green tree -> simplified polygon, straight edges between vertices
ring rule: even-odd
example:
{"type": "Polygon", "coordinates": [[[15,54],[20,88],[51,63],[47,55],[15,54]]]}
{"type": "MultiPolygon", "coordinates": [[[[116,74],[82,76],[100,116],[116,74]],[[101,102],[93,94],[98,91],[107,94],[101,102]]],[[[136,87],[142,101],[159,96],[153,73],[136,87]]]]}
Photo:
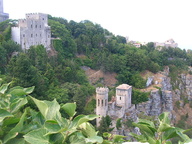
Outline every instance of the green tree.
{"type": "Polygon", "coordinates": [[[135,104],[136,104],[148,101],[149,97],[149,93],[147,92],[142,92],[136,89],[133,89],[132,94],[132,103],[135,104]]]}
{"type": "Polygon", "coordinates": [[[0,73],[5,73],[5,68],[7,63],[6,54],[6,50],[4,49],[2,45],[0,45],[0,73]]]}
{"type": "Polygon", "coordinates": [[[112,125],[112,121],[110,117],[110,116],[107,115],[106,117],[102,117],[100,121],[100,124],[98,128],[99,132],[99,135],[101,135],[105,132],[111,132],[114,128],[109,127],[112,125]]]}

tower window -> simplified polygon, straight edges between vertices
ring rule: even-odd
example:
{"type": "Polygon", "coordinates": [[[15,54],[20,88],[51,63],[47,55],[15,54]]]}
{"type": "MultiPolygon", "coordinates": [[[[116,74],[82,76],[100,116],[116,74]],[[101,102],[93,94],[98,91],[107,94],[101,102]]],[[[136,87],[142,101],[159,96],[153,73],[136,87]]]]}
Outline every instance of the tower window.
{"type": "Polygon", "coordinates": [[[121,101],[121,96],[120,99],[121,101]]]}
{"type": "Polygon", "coordinates": [[[25,37],[25,34],[23,34],[23,37],[25,37]]]}
{"type": "Polygon", "coordinates": [[[33,28],[32,24],[31,23],[31,28],[33,28]]]}
{"type": "Polygon", "coordinates": [[[40,27],[41,29],[41,24],[40,27]]]}
{"type": "Polygon", "coordinates": [[[36,33],[36,38],[38,36],[36,33]]]}
{"type": "Polygon", "coordinates": [[[33,34],[31,34],[31,37],[33,37],[33,34]]]}
{"type": "Polygon", "coordinates": [[[107,106],[107,100],[105,100],[105,106],[107,106]]]}
{"type": "Polygon", "coordinates": [[[100,106],[100,100],[98,98],[98,106],[100,106]]]}
{"type": "Polygon", "coordinates": [[[102,101],[102,107],[103,105],[103,99],[102,101]]]}
{"type": "Polygon", "coordinates": [[[37,25],[34,27],[37,28],[37,25]]]}

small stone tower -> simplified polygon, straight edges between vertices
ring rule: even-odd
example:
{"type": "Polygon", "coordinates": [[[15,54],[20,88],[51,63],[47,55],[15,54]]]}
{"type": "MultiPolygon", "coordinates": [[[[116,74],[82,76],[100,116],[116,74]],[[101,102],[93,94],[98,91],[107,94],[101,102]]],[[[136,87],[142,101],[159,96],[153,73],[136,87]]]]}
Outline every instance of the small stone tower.
{"type": "Polygon", "coordinates": [[[100,116],[102,116],[100,117],[96,119],[97,126],[99,126],[99,121],[100,123],[101,117],[104,116],[104,118],[107,114],[108,108],[108,90],[109,92],[108,88],[101,87],[97,87],[99,88],[96,88],[96,114],[100,116]]]}
{"type": "Polygon", "coordinates": [[[116,105],[119,106],[124,107],[126,109],[131,107],[131,100],[132,90],[132,86],[130,86],[126,84],[121,84],[123,85],[118,85],[120,86],[116,87],[116,105]]]}
{"type": "Polygon", "coordinates": [[[0,22],[2,22],[8,19],[9,18],[9,14],[8,13],[4,13],[3,0],[0,0],[0,22]]]}

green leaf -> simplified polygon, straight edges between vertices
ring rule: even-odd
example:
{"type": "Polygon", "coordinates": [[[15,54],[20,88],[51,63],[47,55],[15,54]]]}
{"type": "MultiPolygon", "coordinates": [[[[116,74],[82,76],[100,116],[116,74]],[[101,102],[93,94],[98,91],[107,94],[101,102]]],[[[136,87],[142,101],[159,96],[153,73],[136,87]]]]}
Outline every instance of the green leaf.
{"type": "Polygon", "coordinates": [[[173,138],[173,137],[177,137],[176,131],[175,127],[173,127],[165,131],[165,133],[163,135],[163,140],[167,140],[173,138]]]}
{"type": "Polygon", "coordinates": [[[0,88],[0,92],[1,94],[5,94],[6,90],[7,92],[8,86],[12,83],[7,83],[9,84],[3,84],[0,88]]]}
{"type": "Polygon", "coordinates": [[[19,123],[12,129],[8,132],[8,134],[4,137],[4,141],[2,142],[6,143],[7,142],[18,135],[19,131],[20,133],[23,128],[23,123],[25,119],[27,112],[28,108],[27,110],[26,108],[23,114],[20,119],[19,123]]]}
{"type": "Polygon", "coordinates": [[[85,136],[88,137],[93,137],[97,135],[97,131],[96,133],[95,129],[90,123],[86,122],[82,124],[78,127],[82,130],[82,131],[85,136]]]}
{"type": "Polygon", "coordinates": [[[76,108],[76,103],[66,103],[68,104],[64,104],[62,107],[69,116],[72,117],[76,114],[76,110],[75,112],[76,108]]]}
{"type": "Polygon", "coordinates": [[[27,142],[23,139],[25,138],[13,138],[15,139],[11,139],[7,144],[27,144],[27,142]]]}
{"type": "Polygon", "coordinates": [[[163,113],[159,115],[159,120],[163,123],[170,124],[169,113],[167,112],[163,112],[163,113]]]}
{"type": "Polygon", "coordinates": [[[172,144],[172,142],[170,141],[166,141],[166,143],[164,144],[172,144]]]}
{"type": "Polygon", "coordinates": [[[35,103],[43,116],[44,116],[45,120],[54,120],[58,119],[55,117],[61,117],[61,115],[59,111],[60,110],[60,106],[56,100],[55,99],[52,101],[44,101],[38,100],[32,97],[31,98],[35,103]]]}
{"type": "Polygon", "coordinates": [[[159,128],[158,128],[157,132],[163,132],[171,128],[172,127],[168,124],[160,122],[159,128]]]}
{"type": "Polygon", "coordinates": [[[75,135],[70,136],[69,140],[71,144],[86,144],[85,139],[85,138],[82,134],[78,132],[79,133],[73,134],[75,135]]]}
{"type": "Polygon", "coordinates": [[[49,132],[46,134],[51,134],[58,133],[61,129],[60,125],[56,122],[58,121],[53,120],[49,120],[45,122],[45,127],[44,125],[45,129],[49,132]]]}
{"type": "Polygon", "coordinates": [[[147,125],[143,124],[133,123],[133,125],[139,128],[142,133],[143,134],[148,137],[150,136],[153,137],[155,136],[154,130],[155,131],[153,128],[147,125]]]}
{"type": "Polygon", "coordinates": [[[9,112],[3,109],[0,109],[0,122],[1,122],[7,117],[13,117],[13,115],[9,112]]]}
{"type": "Polygon", "coordinates": [[[108,133],[109,132],[104,132],[103,135],[103,137],[109,138],[109,136],[110,138],[112,134],[108,133]]]}
{"type": "Polygon", "coordinates": [[[126,136],[119,135],[115,135],[113,138],[114,140],[112,141],[117,142],[123,142],[125,140],[122,138],[126,138],[126,136]]]}
{"type": "Polygon", "coordinates": [[[46,135],[47,131],[45,129],[41,128],[42,129],[37,129],[32,131],[25,135],[24,136],[25,141],[29,142],[31,144],[49,144],[49,136],[46,135]]]}
{"type": "Polygon", "coordinates": [[[91,120],[93,120],[98,117],[100,116],[94,115],[80,115],[76,117],[75,117],[71,124],[69,128],[76,127],[77,127],[82,124],[82,123],[87,122],[91,120]]]}
{"type": "Polygon", "coordinates": [[[88,143],[94,144],[92,143],[102,143],[103,142],[103,138],[99,136],[91,136],[93,137],[85,138],[85,141],[88,143]]]}
{"type": "Polygon", "coordinates": [[[59,111],[60,110],[60,106],[58,102],[57,102],[55,98],[53,101],[43,101],[47,104],[48,108],[47,115],[46,116],[46,120],[51,120],[56,119],[57,116],[61,117],[61,115],[59,111]]]}
{"type": "Polygon", "coordinates": [[[43,118],[46,118],[48,110],[48,105],[43,101],[38,100],[32,97],[31,98],[34,102],[43,116],[45,117],[43,118]]]}
{"type": "Polygon", "coordinates": [[[138,135],[134,133],[129,133],[129,135],[133,137],[138,141],[143,142],[147,142],[148,141],[145,136],[141,135],[138,135]]]}
{"type": "Polygon", "coordinates": [[[14,89],[8,93],[14,96],[20,96],[18,97],[22,96],[25,96],[26,94],[26,92],[22,89],[14,89]]]}
{"type": "Polygon", "coordinates": [[[154,123],[148,120],[143,119],[139,119],[138,124],[144,124],[150,126],[155,129],[155,127],[154,123]]]}
{"type": "Polygon", "coordinates": [[[28,100],[27,102],[27,98],[18,98],[20,99],[15,99],[13,103],[11,103],[10,108],[11,113],[13,113],[17,112],[20,108],[26,104],[27,104],[28,100]]]}
{"type": "Polygon", "coordinates": [[[182,139],[184,140],[182,141],[189,141],[190,139],[187,135],[181,132],[180,130],[176,130],[177,135],[182,139]]]}
{"type": "Polygon", "coordinates": [[[26,94],[30,94],[34,91],[35,87],[36,86],[31,86],[33,87],[25,88],[24,89],[24,90],[26,94]]]}

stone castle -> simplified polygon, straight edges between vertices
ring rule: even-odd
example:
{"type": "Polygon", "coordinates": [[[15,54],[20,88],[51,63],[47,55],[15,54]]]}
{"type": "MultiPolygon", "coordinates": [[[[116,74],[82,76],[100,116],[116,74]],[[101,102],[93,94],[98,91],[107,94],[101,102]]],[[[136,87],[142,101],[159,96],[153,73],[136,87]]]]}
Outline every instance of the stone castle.
{"type": "Polygon", "coordinates": [[[99,126],[101,118],[106,116],[107,115],[115,119],[118,118],[122,118],[127,110],[132,109],[131,107],[133,107],[131,103],[132,88],[133,87],[126,84],[123,84],[116,87],[116,96],[111,98],[113,99],[109,102],[108,101],[108,88],[100,87],[96,88],[96,114],[102,117],[97,118],[96,122],[97,124],[97,126],[99,126]]]}
{"type": "Polygon", "coordinates": [[[0,0],[0,22],[2,22],[8,19],[9,19],[9,14],[8,13],[4,13],[3,2],[3,0],[0,0]]]}
{"type": "Polygon", "coordinates": [[[38,45],[42,45],[48,50],[50,49],[51,45],[51,29],[49,25],[48,27],[48,18],[47,14],[39,13],[29,13],[31,14],[26,14],[26,19],[22,19],[18,20],[18,26],[16,27],[12,27],[12,40],[16,42],[18,44],[20,44],[23,50],[28,50],[31,46],[38,45]]]}
{"type": "Polygon", "coordinates": [[[164,47],[169,48],[167,47],[177,48],[178,46],[178,45],[173,39],[169,39],[164,42],[165,43],[154,42],[155,47],[164,47]]]}

